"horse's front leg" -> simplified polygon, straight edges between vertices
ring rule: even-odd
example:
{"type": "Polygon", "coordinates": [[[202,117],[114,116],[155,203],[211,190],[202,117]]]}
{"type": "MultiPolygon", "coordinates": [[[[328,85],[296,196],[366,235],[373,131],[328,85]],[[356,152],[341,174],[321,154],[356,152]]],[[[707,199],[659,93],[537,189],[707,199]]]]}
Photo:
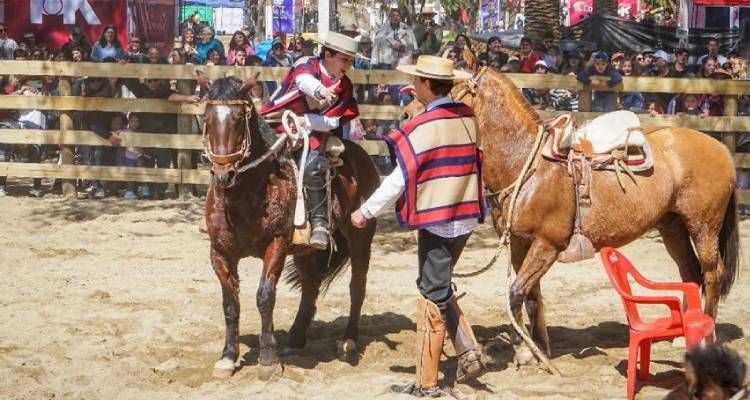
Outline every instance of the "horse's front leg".
{"type": "MultiPolygon", "coordinates": [[[[522,312],[524,302],[530,302],[527,306],[533,333],[533,338],[537,343],[542,351],[549,355],[549,346],[547,330],[544,318],[539,285],[540,280],[556,260],[558,253],[557,249],[546,241],[541,239],[536,239],[532,243],[517,272],[517,276],[511,287],[509,295],[510,306],[513,317],[520,327],[528,334],[523,323],[522,312]],[[528,299],[529,294],[534,292],[532,298],[528,299]]],[[[533,358],[533,354],[524,342],[521,336],[514,330],[511,336],[511,341],[514,347],[514,359],[517,364],[526,364],[533,358]]],[[[520,261],[514,256],[514,267],[520,261]]]]}
{"type": "Polygon", "coordinates": [[[263,261],[263,270],[256,296],[256,302],[261,318],[260,348],[258,377],[262,380],[268,380],[277,372],[282,371],[276,347],[276,341],[273,334],[273,313],[275,304],[277,283],[282,271],[288,245],[287,239],[275,238],[266,249],[263,261]]]}
{"type": "Polygon", "coordinates": [[[239,329],[238,324],[240,312],[239,291],[239,279],[237,271],[238,260],[221,253],[212,247],[210,255],[212,265],[222,287],[222,305],[226,328],[225,339],[225,343],[221,359],[214,365],[213,376],[221,379],[231,377],[235,369],[235,364],[239,355],[239,329]]]}
{"type": "Polygon", "coordinates": [[[342,340],[337,342],[337,355],[340,360],[356,364],[358,360],[361,349],[358,348],[359,330],[359,325],[362,307],[366,293],[367,275],[369,269],[372,239],[376,228],[374,220],[366,228],[359,230],[350,230],[350,234],[347,239],[350,247],[351,265],[350,298],[350,307],[349,320],[342,340]]]}

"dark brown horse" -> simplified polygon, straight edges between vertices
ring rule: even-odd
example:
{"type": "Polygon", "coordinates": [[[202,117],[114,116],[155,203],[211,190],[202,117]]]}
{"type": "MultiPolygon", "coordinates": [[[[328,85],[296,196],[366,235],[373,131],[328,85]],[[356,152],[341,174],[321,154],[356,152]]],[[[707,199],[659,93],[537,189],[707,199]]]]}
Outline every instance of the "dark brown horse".
{"type": "Polygon", "coordinates": [[[370,158],[363,149],[351,142],[345,142],[345,151],[340,155],[344,162],[333,181],[333,211],[335,249],[331,252],[292,246],[293,222],[297,185],[290,152],[286,145],[274,151],[272,145],[277,139],[275,133],[260,119],[249,98],[250,84],[231,77],[214,82],[210,89],[205,113],[207,150],[212,163],[212,183],[207,197],[206,218],[211,245],[211,262],[222,287],[224,317],[226,325],[226,340],[220,361],[215,364],[214,377],[228,377],[233,373],[239,354],[239,277],[237,266],[240,259],[250,256],[263,259],[263,270],[256,296],[257,305],[261,318],[259,365],[258,376],[266,380],[281,367],[273,334],[273,314],[277,285],[288,254],[294,254],[292,281],[303,290],[300,307],[289,334],[288,348],[298,349],[304,346],[306,332],[316,311],[316,301],[322,285],[324,289],[351,258],[352,278],[350,285],[351,305],[349,321],[340,346],[350,352],[355,351],[361,307],[364,299],[371,244],[375,229],[375,222],[363,229],[353,229],[348,217],[378,187],[379,178],[370,158]],[[243,171],[243,165],[258,164],[243,171]]]}
{"type": "MultiPolygon", "coordinates": [[[[705,292],[705,312],[716,318],[719,298],[728,294],[739,271],[738,264],[739,241],[735,186],[736,181],[733,160],[729,152],[721,143],[698,131],[675,126],[652,130],[646,136],[653,150],[654,166],[650,171],[639,173],[621,189],[615,174],[608,171],[593,171],[590,191],[591,205],[583,221],[582,232],[597,249],[606,246],[620,247],[635,240],[654,226],[661,232],[667,250],[678,266],[682,280],[699,283],[705,292]]],[[[530,318],[531,336],[542,350],[549,354],[549,345],[540,280],[566,247],[573,232],[576,206],[573,184],[566,164],[542,159],[533,174],[521,187],[511,222],[512,265],[517,273],[509,294],[510,309],[521,327],[523,304],[530,318]]],[[[499,73],[487,71],[479,79],[475,88],[464,82],[454,89],[454,94],[475,110],[484,152],[484,180],[489,192],[499,192],[511,186],[518,177],[535,143],[537,128],[542,121],[510,79],[499,73]]],[[[504,227],[503,218],[510,203],[507,197],[492,209],[493,222],[500,235],[504,227]]],[[[528,362],[533,355],[516,334],[513,338],[517,362],[528,362]]],[[[411,104],[405,111],[414,114],[411,104]]]]}

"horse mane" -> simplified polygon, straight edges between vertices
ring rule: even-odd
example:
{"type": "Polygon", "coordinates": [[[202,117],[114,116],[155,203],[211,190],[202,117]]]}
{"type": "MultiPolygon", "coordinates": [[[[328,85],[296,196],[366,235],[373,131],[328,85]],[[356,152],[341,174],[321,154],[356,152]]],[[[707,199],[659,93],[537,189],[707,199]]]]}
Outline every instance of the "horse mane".
{"type": "Polygon", "coordinates": [[[541,118],[518,88],[505,74],[489,69],[485,72],[485,76],[490,78],[501,86],[501,89],[496,94],[505,96],[510,107],[508,111],[516,111],[514,112],[527,115],[536,125],[542,122],[541,118]]]}
{"type": "Polygon", "coordinates": [[[207,98],[211,100],[230,100],[239,99],[241,94],[241,90],[244,84],[244,83],[240,78],[233,76],[228,77],[216,80],[212,83],[208,90],[207,98]]]}

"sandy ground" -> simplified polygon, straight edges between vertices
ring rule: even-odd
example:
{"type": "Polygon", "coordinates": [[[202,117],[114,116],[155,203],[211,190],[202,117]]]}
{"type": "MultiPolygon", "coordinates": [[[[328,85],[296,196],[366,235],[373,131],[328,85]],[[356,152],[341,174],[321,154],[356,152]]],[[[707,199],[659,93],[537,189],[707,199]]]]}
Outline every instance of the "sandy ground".
{"type": "MultiPolygon", "coordinates": [[[[356,366],[336,360],[335,341],[343,333],[348,311],[348,271],[334,284],[330,292],[318,301],[318,314],[310,330],[307,348],[301,355],[285,359],[284,375],[265,383],[256,378],[259,320],[254,297],[260,270],[258,260],[245,259],[241,264],[243,313],[241,317],[242,367],[229,381],[211,379],[212,365],[220,355],[224,334],[219,285],[208,262],[209,242],[196,229],[203,201],[126,202],[113,199],[102,201],[68,201],[51,195],[41,200],[14,196],[0,199],[0,272],[3,281],[0,300],[0,399],[156,399],[319,398],[324,399],[395,398],[386,392],[389,384],[407,382],[414,374],[415,243],[409,234],[398,230],[390,219],[383,222],[376,237],[361,328],[362,357],[356,366]]],[[[597,260],[571,265],[556,264],[543,281],[554,363],[565,375],[559,379],[532,365],[514,369],[507,337],[511,328],[505,314],[506,284],[504,262],[477,279],[458,281],[459,290],[470,293],[461,301],[480,340],[488,347],[490,371],[473,384],[455,387],[464,399],[579,399],[624,398],[625,389],[624,371],[628,337],[622,307],[597,260]]],[[[745,336],[750,317],[742,305],[750,303],[750,282],[747,265],[743,265],[744,274],[720,308],[718,336],[746,357],[750,352],[750,343],[745,336]]],[[[682,351],[665,341],[653,345],[652,384],[641,389],[638,399],[659,399],[680,382],[682,351]]],[[[622,249],[648,277],[658,280],[678,280],[677,270],[657,237],[650,236],[622,249]]],[[[486,225],[473,236],[458,269],[468,271],[483,265],[492,255],[498,239],[486,225]]],[[[300,294],[280,284],[275,316],[276,337],[283,344],[297,308],[300,294]]],[[[741,223],[744,249],[749,247],[750,221],[741,223]]],[[[450,382],[455,360],[452,356],[442,364],[450,382]]]]}

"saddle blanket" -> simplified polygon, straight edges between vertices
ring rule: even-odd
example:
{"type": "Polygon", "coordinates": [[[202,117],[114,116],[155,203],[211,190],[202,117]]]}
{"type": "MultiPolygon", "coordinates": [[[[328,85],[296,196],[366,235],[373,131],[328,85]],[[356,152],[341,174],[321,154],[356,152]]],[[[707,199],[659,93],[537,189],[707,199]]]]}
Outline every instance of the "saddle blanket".
{"type": "Polygon", "coordinates": [[[645,171],[653,168],[653,158],[649,144],[640,128],[640,121],[635,113],[623,110],[609,113],[600,116],[576,129],[572,114],[565,114],[556,118],[549,126],[549,137],[542,150],[542,155],[550,160],[567,162],[572,149],[577,153],[584,152],[593,162],[594,166],[600,169],[615,169],[614,162],[619,158],[633,171],[645,171]]]}

